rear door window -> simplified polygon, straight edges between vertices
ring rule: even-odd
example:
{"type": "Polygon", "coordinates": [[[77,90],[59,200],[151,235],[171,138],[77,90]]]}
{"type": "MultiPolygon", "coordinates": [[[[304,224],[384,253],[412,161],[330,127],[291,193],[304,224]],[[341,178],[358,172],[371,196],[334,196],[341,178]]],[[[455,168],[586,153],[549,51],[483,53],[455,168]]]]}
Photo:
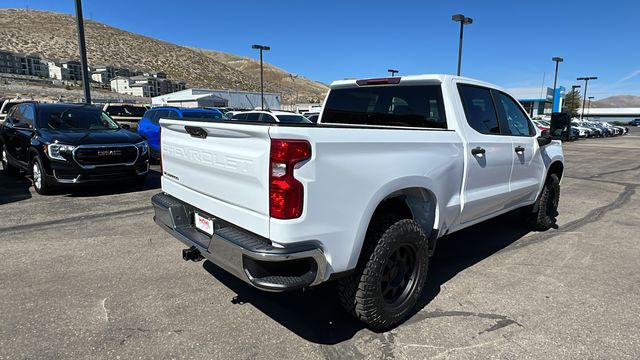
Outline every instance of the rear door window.
{"type": "Polygon", "coordinates": [[[30,128],[34,127],[33,126],[35,115],[35,110],[33,104],[19,104],[17,108],[13,115],[13,124],[18,127],[30,128]]]}
{"type": "Polygon", "coordinates": [[[484,134],[500,134],[500,129],[496,112],[491,93],[489,89],[471,85],[467,85],[459,84],[458,88],[465,112],[465,116],[469,125],[478,132],[484,134]]]}
{"type": "Polygon", "coordinates": [[[274,117],[269,114],[261,114],[262,116],[260,121],[265,122],[275,123],[276,121],[274,117]]]}
{"type": "Polygon", "coordinates": [[[447,124],[440,85],[420,85],[392,86],[385,85],[381,86],[364,86],[352,88],[338,89],[331,90],[327,99],[321,122],[326,123],[331,123],[409,127],[438,128],[447,128],[447,124]]]}
{"type": "Polygon", "coordinates": [[[239,113],[241,114],[237,114],[233,115],[231,119],[233,120],[237,120],[242,121],[246,120],[247,116],[247,114],[245,113],[239,113]]]}
{"type": "Polygon", "coordinates": [[[260,115],[260,113],[248,113],[246,119],[248,121],[259,121],[260,115]]]}
{"type": "Polygon", "coordinates": [[[144,115],[145,118],[149,119],[152,123],[157,125],[158,123],[157,119],[154,119],[155,115],[157,111],[155,110],[148,110],[144,115]]]}
{"type": "Polygon", "coordinates": [[[154,115],[155,120],[154,123],[159,123],[160,119],[165,118],[167,118],[169,113],[168,110],[157,110],[155,116],[154,115]]]}

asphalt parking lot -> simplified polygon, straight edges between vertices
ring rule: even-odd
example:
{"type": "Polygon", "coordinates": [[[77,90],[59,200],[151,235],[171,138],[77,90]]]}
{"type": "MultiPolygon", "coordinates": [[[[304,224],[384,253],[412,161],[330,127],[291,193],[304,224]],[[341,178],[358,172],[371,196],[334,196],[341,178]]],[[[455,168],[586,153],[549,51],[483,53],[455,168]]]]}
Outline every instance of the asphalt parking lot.
{"type": "Polygon", "coordinates": [[[154,172],[143,188],[101,188],[45,197],[37,195],[26,179],[0,177],[0,359],[33,358],[143,358],[350,359],[483,358],[574,359],[595,358],[640,358],[640,169],[640,128],[632,128],[628,136],[585,140],[565,144],[567,167],[562,185],[559,229],[541,233],[526,232],[514,212],[442,239],[430,266],[429,282],[419,313],[389,333],[372,333],[342,311],[329,284],[303,292],[276,294],[257,291],[207,262],[183,262],[180,253],[183,246],[154,224],[149,198],[159,190],[159,174],[154,172]]]}

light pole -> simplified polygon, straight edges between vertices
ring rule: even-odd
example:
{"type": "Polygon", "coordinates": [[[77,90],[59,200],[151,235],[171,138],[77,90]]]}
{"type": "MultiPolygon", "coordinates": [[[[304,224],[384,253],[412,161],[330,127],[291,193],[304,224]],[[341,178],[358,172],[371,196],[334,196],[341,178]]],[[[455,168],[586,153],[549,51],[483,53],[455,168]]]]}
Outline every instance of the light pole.
{"type": "Polygon", "coordinates": [[[77,25],[78,39],[78,43],[80,55],[80,60],[82,72],[83,86],[85,101],[86,104],[91,104],[90,86],[90,82],[88,72],[87,56],[86,54],[85,39],[83,19],[82,6],[81,0],[75,0],[76,15],[77,25]]]}
{"type": "Polygon", "coordinates": [[[588,112],[587,114],[589,118],[590,114],[591,102],[594,97],[595,96],[589,96],[588,99],[588,112]]]}
{"type": "MultiPolygon", "coordinates": [[[[295,107],[297,106],[298,102],[298,90],[296,86],[295,88],[295,81],[298,77],[298,75],[289,74],[289,76],[291,79],[294,85],[296,95],[295,96],[295,102],[294,107],[295,107]]],[[[297,109],[297,107],[295,111],[298,112],[297,109]]]]}
{"type": "Polygon", "coordinates": [[[462,51],[463,37],[464,25],[469,25],[473,23],[473,18],[467,17],[462,14],[457,14],[452,16],[452,20],[455,22],[460,22],[459,48],[458,54],[458,58],[457,75],[460,76],[461,70],[461,61],[462,51]]]}
{"type": "Polygon", "coordinates": [[[556,111],[555,110],[556,92],[557,79],[558,71],[558,66],[559,62],[563,62],[563,58],[559,57],[553,57],[552,59],[555,63],[555,68],[554,83],[553,88],[552,107],[552,112],[556,111]]]}
{"type": "Polygon", "coordinates": [[[391,74],[391,77],[394,77],[395,74],[399,72],[398,70],[394,69],[390,69],[386,70],[391,74]]]}
{"type": "Polygon", "coordinates": [[[270,46],[260,45],[254,44],[253,46],[252,44],[252,49],[258,49],[260,53],[260,75],[261,97],[261,109],[264,110],[264,96],[263,75],[263,51],[267,51],[270,50],[270,46]]]}
{"type": "Polygon", "coordinates": [[[582,108],[581,112],[580,121],[582,121],[584,115],[585,101],[587,97],[587,93],[588,81],[591,80],[595,80],[599,78],[595,77],[580,77],[576,79],[579,80],[584,80],[585,82],[585,90],[583,96],[582,108]]]}

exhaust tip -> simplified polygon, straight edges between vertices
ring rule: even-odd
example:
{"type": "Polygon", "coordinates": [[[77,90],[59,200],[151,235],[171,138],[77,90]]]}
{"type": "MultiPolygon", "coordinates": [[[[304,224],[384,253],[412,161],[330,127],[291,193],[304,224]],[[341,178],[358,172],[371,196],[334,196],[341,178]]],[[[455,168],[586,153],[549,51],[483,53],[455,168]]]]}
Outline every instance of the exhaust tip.
{"type": "Polygon", "coordinates": [[[183,260],[188,261],[194,261],[194,262],[202,260],[203,258],[199,250],[194,246],[191,247],[187,249],[182,249],[182,256],[183,260]]]}

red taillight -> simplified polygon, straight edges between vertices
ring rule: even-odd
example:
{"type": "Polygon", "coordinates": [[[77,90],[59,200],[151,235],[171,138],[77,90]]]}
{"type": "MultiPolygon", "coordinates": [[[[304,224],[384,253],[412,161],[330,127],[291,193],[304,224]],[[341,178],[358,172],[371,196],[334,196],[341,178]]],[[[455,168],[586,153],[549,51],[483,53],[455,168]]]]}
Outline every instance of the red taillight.
{"type": "Polygon", "coordinates": [[[304,191],[304,187],[299,181],[294,178],[293,173],[295,164],[308,159],[311,157],[311,147],[308,141],[302,140],[294,140],[272,139],[270,151],[270,191],[269,195],[270,207],[270,216],[279,219],[293,219],[299,217],[302,213],[304,191]]]}

